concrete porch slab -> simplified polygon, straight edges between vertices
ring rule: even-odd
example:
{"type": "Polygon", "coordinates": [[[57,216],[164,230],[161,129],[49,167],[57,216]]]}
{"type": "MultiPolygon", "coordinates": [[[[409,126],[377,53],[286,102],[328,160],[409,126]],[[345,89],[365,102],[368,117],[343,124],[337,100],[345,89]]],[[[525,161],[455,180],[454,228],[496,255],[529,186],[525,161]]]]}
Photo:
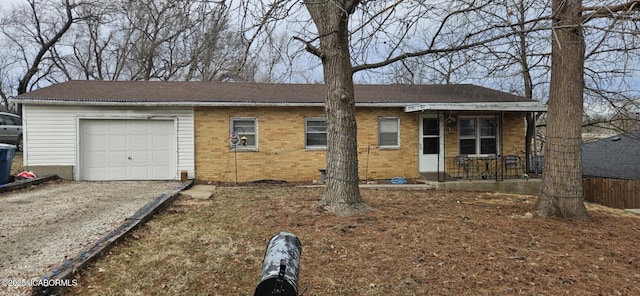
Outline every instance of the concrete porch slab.
{"type": "Polygon", "coordinates": [[[465,190],[478,191],[497,192],[515,194],[538,195],[541,183],[541,179],[535,179],[523,180],[521,179],[510,179],[502,181],[482,180],[461,181],[443,182],[437,183],[437,189],[454,190],[465,190]]]}
{"type": "Polygon", "coordinates": [[[194,185],[189,189],[181,192],[180,194],[186,197],[191,198],[203,200],[207,200],[211,198],[216,188],[216,186],[212,185],[194,185]]]}

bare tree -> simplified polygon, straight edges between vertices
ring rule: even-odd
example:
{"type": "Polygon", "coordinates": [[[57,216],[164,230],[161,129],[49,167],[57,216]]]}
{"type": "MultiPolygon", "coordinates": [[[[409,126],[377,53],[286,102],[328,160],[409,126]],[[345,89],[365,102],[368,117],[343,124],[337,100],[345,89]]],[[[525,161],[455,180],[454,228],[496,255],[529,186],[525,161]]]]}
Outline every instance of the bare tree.
{"type": "Polygon", "coordinates": [[[14,10],[2,19],[1,29],[7,40],[13,44],[20,61],[21,66],[26,70],[21,74],[17,87],[17,93],[21,94],[26,92],[39,81],[49,74],[51,63],[44,64],[45,60],[50,58],[50,52],[69,30],[73,24],[86,17],[77,13],[80,7],[91,4],[91,1],[73,1],[69,0],[57,1],[45,1],[27,0],[28,7],[23,6],[19,9],[14,10]]]}
{"type": "Polygon", "coordinates": [[[585,220],[588,216],[582,200],[581,149],[581,142],[584,79],[583,72],[585,46],[582,28],[581,1],[562,1],[554,0],[552,7],[555,17],[553,21],[552,66],[548,118],[547,116],[544,174],[539,196],[535,208],[540,215],[555,216],[585,220]]]}
{"type": "MultiPolygon", "coordinates": [[[[490,57],[488,60],[481,59],[480,67],[488,65],[487,77],[492,77],[502,88],[522,95],[528,98],[542,101],[547,96],[543,92],[547,91],[546,85],[550,68],[548,63],[551,55],[549,48],[548,31],[550,20],[545,17],[549,11],[548,3],[537,1],[511,0],[502,2],[502,13],[496,12],[494,18],[505,24],[509,25],[509,30],[514,34],[506,38],[501,46],[481,47],[479,51],[486,50],[490,57]]],[[[536,135],[536,123],[541,114],[527,113],[526,118],[526,129],[524,150],[525,160],[525,167],[529,167],[533,139],[536,135]]],[[[487,56],[485,53],[479,56],[487,56]]]]}
{"type": "Polygon", "coordinates": [[[232,31],[229,25],[228,8],[223,2],[194,0],[178,1],[117,1],[107,2],[91,7],[94,17],[83,22],[66,41],[66,47],[73,49],[73,55],[58,55],[56,60],[63,61],[57,66],[71,79],[130,80],[193,80],[203,81],[222,80],[245,81],[253,79],[255,68],[252,61],[243,61],[241,54],[244,50],[244,37],[232,31]],[[245,63],[243,70],[239,71],[241,61],[245,63]]]}
{"type": "Polygon", "coordinates": [[[583,201],[581,159],[583,99],[585,84],[584,74],[585,54],[586,50],[584,30],[585,23],[600,18],[610,18],[614,22],[625,19],[632,19],[639,8],[640,1],[632,1],[617,5],[589,7],[582,7],[582,0],[554,0],[552,6],[553,13],[552,66],[549,102],[549,113],[547,119],[544,174],[541,190],[535,208],[540,215],[585,220],[589,219],[583,201]]]}
{"type": "MultiPolygon", "coordinates": [[[[584,25],[586,49],[584,70],[585,74],[585,108],[589,107],[595,110],[584,115],[588,118],[593,116],[604,115],[611,120],[606,123],[606,128],[615,133],[625,132],[637,127],[637,119],[634,115],[640,108],[640,91],[637,87],[637,77],[640,71],[638,63],[640,59],[640,41],[639,34],[640,30],[637,13],[639,3],[630,2],[622,5],[597,6],[585,7],[584,11],[586,12],[584,25]],[[619,11],[608,11],[609,8],[623,8],[619,11]]],[[[604,5],[598,2],[594,2],[595,5],[604,5]]]]}
{"type": "MultiPolygon", "coordinates": [[[[0,104],[4,107],[4,110],[10,110],[12,109],[9,103],[9,98],[13,92],[14,86],[11,82],[12,76],[11,74],[12,66],[15,62],[10,55],[0,59],[0,99],[2,100],[0,104]]],[[[0,48],[2,47],[0,44],[0,48]]]]}

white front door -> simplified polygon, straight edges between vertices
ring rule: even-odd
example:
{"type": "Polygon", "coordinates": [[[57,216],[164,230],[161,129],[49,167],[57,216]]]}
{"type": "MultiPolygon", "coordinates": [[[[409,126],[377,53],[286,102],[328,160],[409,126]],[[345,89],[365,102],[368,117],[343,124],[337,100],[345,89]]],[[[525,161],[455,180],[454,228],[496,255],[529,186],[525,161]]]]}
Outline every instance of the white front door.
{"type": "Polygon", "coordinates": [[[94,120],[89,119],[80,121],[80,150],[81,180],[171,180],[176,179],[176,148],[175,125],[173,120],[128,120],[124,119],[104,120],[94,120]]]}
{"type": "Polygon", "coordinates": [[[444,137],[441,118],[436,114],[421,114],[419,117],[419,172],[433,172],[444,171],[444,137]]]}

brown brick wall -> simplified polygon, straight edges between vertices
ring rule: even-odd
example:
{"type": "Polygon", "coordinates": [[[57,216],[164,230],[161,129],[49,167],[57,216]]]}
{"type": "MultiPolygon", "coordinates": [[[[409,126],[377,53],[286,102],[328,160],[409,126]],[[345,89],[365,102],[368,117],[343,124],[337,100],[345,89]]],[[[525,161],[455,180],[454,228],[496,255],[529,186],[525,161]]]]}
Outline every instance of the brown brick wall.
{"type": "MultiPolygon", "coordinates": [[[[216,181],[231,182],[235,181],[235,159],[237,155],[238,178],[240,182],[264,179],[295,181],[320,180],[319,168],[325,168],[326,150],[310,150],[304,148],[304,118],[309,117],[323,117],[324,108],[319,107],[201,107],[195,109],[195,135],[196,179],[203,181],[216,181]],[[240,151],[234,153],[225,141],[229,132],[229,122],[231,117],[256,117],[258,122],[258,151],[240,151]]],[[[418,177],[418,113],[405,113],[402,108],[359,108],[357,112],[358,136],[359,173],[361,179],[387,179],[397,176],[412,178],[418,177]],[[378,149],[378,117],[400,117],[400,149],[378,149]]],[[[524,122],[521,115],[504,115],[504,126],[505,148],[513,149],[513,143],[521,150],[524,146],[524,122]]],[[[445,130],[447,156],[457,156],[457,128],[449,132],[445,130]]]]}

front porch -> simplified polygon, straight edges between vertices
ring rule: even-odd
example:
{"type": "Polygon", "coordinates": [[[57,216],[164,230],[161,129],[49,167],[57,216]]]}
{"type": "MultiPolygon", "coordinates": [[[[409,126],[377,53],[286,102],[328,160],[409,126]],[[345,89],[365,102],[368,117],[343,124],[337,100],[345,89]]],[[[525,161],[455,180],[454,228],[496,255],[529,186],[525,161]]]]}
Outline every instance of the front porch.
{"type": "Polygon", "coordinates": [[[421,173],[424,183],[435,189],[477,191],[498,192],[507,193],[537,195],[539,190],[540,182],[540,175],[533,171],[526,172],[525,158],[515,155],[498,156],[488,155],[469,155],[467,156],[445,157],[442,171],[438,172],[433,172],[421,173]]]}
{"type": "MultiPolygon", "coordinates": [[[[460,181],[473,184],[469,190],[480,190],[478,180],[487,184],[498,183],[507,180],[522,181],[526,182],[538,175],[527,171],[539,167],[531,165],[531,161],[538,159],[535,140],[531,143],[527,142],[525,132],[527,130],[526,115],[531,113],[535,119],[535,112],[546,112],[546,106],[533,102],[528,104],[516,103],[452,105],[434,104],[420,104],[406,107],[404,112],[418,112],[419,139],[418,171],[424,179],[441,183],[460,181]],[[526,153],[532,153],[528,166],[526,153]],[[531,151],[525,147],[531,147],[531,151]]],[[[505,185],[489,185],[490,188],[509,186],[505,185]]],[[[533,189],[528,192],[538,191],[533,189]]]]}

